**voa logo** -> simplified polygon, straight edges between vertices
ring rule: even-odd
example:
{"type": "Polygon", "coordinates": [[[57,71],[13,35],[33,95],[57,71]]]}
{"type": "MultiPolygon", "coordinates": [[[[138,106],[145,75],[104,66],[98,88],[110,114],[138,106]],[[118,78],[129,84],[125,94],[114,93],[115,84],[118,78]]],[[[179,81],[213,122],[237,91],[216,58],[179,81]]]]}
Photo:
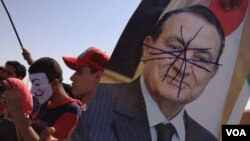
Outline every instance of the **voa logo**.
{"type": "Polygon", "coordinates": [[[228,136],[246,136],[246,133],[244,129],[226,129],[226,132],[228,136]]]}

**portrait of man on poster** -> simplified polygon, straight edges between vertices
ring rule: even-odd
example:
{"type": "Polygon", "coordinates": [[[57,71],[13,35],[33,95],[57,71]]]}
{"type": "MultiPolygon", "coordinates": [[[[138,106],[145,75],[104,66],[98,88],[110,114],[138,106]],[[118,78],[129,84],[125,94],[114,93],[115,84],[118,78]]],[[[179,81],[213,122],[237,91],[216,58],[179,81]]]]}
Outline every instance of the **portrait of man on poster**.
{"type": "Polygon", "coordinates": [[[165,125],[171,125],[173,134],[169,137],[173,140],[194,140],[198,141],[213,140],[218,140],[210,132],[189,116],[185,109],[185,105],[197,99],[202,93],[208,83],[215,75],[221,64],[219,64],[220,57],[223,51],[225,38],[223,30],[218,20],[208,8],[200,5],[195,5],[190,7],[174,10],[167,13],[158,21],[153,30],[143,41],[143,55],[141,60],[144,64],[142,75],[137,79],[130,83],[124,84],[100,84],[98,88],[95,96],[87,111],[84,119],[80,122],[71,136],[71,140],[83,139],[95,141],[104,140],[111,141],[121,140],[154,141],[163,138],[162,133],[165,125]]]}
{"type": "Polygon", "coordinates": [[[119,83],[130,82],[137,78],[141,73],[143,69],[143,63],[139,63],[134,70],[130,64],[134,64],[138,63],[142,53],[137,53],[142,51],[141,42],[144,41],[140,39],[146,36],[154,24],[153,22],[153,17],[161,17],[167,12],[175,9],[197,4],[203,5],[209,8],[215,15],[221,23],[221,25],[224,31],[225,39],[225,49],[224,49],[220,59],[220,64],[222,64],[218,70],[215,77],[209,82],[199,99],[187,105],[186,109],[190,115],[217,137],[220,137],[221,124],[238,124],[246,103],[249,98],[249,91],[245,91],[246,85],[245,80],[246,76],[249,71],[249,64],[250,56],[248,55],[250,50],[248,49],[249,45],[249,17],[250,12],[247,10],[249,6],[249,0],[238,0],[234,1],[230,0],[200,0],[196,1],[189,0],[185,1],[170,1],[166,7],[161,1],[155,1],[151,3],[151,7],[148,6],[149,1],[142,1],[142,2],[131,18],[112,55],[111,61],[105,71],[108,72],[116,79],[111,79],[111,83],[119,83]],[[149,12],[160,10],[165,6],[161,16],[156,12],[153,14],[149,12]],[[126,74],[132,72],[132,76],[126,74]],[[149,21],[147,17],[152,17],[149,21]],[[230,9],[230,7],[234,7],[234,9],[230,9]],[[141,18],[141,22],[137,20],[141,18]],[[230,10],[225,10],[229,7],[230,10]],[[232,22],[232,16],[234,19],[232,22]]]}

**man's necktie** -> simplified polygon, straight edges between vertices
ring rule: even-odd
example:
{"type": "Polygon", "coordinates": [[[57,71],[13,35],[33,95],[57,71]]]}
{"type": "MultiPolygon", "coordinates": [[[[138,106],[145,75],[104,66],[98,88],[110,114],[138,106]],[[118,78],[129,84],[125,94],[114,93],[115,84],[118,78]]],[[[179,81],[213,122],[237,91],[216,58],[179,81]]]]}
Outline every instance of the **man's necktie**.
{"type": "Polygon", "coordinates": [[[176,132],[175,127],[170,123],[169,123],[165,125],[161,123],[157,125],[156,124],[157,136],[157,141],[171,141],[174,133],[176,132]]]}

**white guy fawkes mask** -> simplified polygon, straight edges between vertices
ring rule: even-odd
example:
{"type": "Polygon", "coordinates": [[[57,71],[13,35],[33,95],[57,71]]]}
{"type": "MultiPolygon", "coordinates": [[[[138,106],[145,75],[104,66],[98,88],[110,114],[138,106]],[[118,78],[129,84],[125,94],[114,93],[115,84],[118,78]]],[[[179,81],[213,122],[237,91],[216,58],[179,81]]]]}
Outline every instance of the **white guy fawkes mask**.
{"type": "Polygon", "coordinates": [[[33,73],[35,74],[30,74],[29,77],[32,84],[31,91],[32,95],[36,97],[41,105],[42,104],[43,104],[47,102],[52,95],[52,89],[51,84],[50,84],[48,79],[45,73],[33,73]]]}

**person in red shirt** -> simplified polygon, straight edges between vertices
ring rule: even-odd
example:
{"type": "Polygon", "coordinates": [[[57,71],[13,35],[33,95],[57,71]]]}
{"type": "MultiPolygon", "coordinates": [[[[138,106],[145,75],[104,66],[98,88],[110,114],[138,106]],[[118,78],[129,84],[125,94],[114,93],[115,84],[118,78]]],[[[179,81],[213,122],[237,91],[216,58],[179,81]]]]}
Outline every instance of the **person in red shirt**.
{"type": "Polygon", "coordinates": [[[39,59],[32,63],[29,69],[29,77],[32,84],[31,92],[38,100],[41,105],[39,109],[34,115],[31,122],[25,118],[22,112],[22,106],[20,102],[19,102],[21,97],[14,91],[8,91],[6,95],[6,103],[9,113],[13,117],[15,125],[17,129],[18,140],[31,141],[38,141],[40,132],[44,129],[52,126],[56,128],[56,131],[53,135],[59,139],[65,139],[76,125],[80,117],[83,108],[80,102],[68,96],[63,87],[62,82],[62,71],[57,61],[53,59],[48,57],[44,57],[39,59]]]}
{"type": "MultiPolygon", "coordinates": [[[[66,65],[71,69],[75,71],[71,77],[70,78],[72,82],[72,92],[73,96],[79,98],[85,106],[86,109],[93,98],[98,85],[105,68],[109,61],[110,57],[110,56],[103,51],[95,47],[90,47],[87,49],[81,54],[77,57],[69,57],[63,56],[63,59],[66,65]]],[[[59,140],[54,137],[56,136],[51,136],[54,132],[58,132],[56,128],[50,127],[43,131],[41,135],[40,134],[41,140],[59,140]]]]}
{"type": "Polygon", "coordinates": [[[95,91],[103,73],[105,68],[108,63],[110,56],[103,51],[95,47],[90,47],[87,49],[81,54],[77,57],[69,57],[63,56],[63,60],[67,66],[71,69],[75,71],[71,77],[69,78],[72,82],[72,92],[73,96],[79,98],[82,102],[87,107],[91,101],[94,95],[95,91]]]}

